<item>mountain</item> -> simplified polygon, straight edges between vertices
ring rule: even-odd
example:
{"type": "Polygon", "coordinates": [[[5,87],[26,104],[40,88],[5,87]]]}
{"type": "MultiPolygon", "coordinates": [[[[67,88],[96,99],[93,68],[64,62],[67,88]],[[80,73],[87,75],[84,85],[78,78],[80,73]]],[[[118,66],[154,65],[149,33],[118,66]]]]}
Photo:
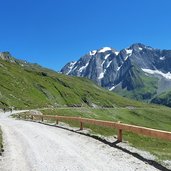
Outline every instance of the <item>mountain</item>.
{"type": "Polygon", "coordinates": [[[63,74],[81,77],[85,77],[90,79],[94,81],[99,85],[111,91],[117,92],[119,94],[123,96],[129,97],[140,100],[146,100],[148,101],[154,98],[158,95],[170,89],[171,91],[171,50],[162,50],[153,48],[149,46],[144,45],[140,43],[136,43],[125,49],[118,51],[114,49],[109,47],[105,47],[98,50],[94,50],[85,55],[75,62],[71,62],[65,65],[61,70],[63,74]]]}
{"type": "Polygon", "coordinates": [[[32,64],[25,61],[19,60],[11,56],[10,52],[2,52],[0,55],[0,108],[6,107],[25,108],[37,108],[55,106],[53,107],[63,106],[82,107],[80,106],[89,107],[106,107],[129,106],[142,106],[142,104],[131,101],[125,98],[119,96],[100,87],[96,85],[91,81],[85,78],[81,78],[68,76],[64,75],[40,66],[36,64],[32,64]]]}

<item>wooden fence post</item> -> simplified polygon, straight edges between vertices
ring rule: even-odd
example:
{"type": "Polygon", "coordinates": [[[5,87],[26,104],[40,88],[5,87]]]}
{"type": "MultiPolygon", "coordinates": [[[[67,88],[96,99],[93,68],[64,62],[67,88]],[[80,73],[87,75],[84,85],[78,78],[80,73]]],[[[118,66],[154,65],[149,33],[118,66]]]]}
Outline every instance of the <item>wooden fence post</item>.
{"type": "Polygon", "coordinates": [[[56,125],[58,125],[58,121],[59,122],[57,118],[56,120],[56,125]]]}
{"type": "Polygon", "coordinates": [[[43,120],[43,115],[41,118],[42,123],[44,119],[43,120]]]}
{"type": "Polygon", "coordinates": [[[119,142],[122,142],[122,129],[118,129],[118,134],[117,138],[119,142]]]}
{"type": "Polygon", "coordinates": [[[33,120],[33,115],[31,115],[31,120],[33,120]]]}
{"type": "Polygon", "coordinates": [[[80,122],[80,130],[83,130],[83,122],[80,122]]]}

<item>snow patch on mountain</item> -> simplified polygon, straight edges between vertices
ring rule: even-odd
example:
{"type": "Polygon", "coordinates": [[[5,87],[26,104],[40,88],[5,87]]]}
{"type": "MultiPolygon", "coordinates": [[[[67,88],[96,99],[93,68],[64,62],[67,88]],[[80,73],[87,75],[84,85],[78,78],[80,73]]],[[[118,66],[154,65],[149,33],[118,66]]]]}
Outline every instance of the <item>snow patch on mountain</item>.
{"type": "Polygon", "coordinates": [[[89,61],[87,64],[86,62],[86,65],[81,67],[79,70],[79,72],[81,72],[85,69],[87,69],[85,68],[89,65],[89,61]]]}
{"type": "Polygon", "coordinates": [[[131,55],[127,55],[124,60],[126,61],[129,57],[131,55]]]}
{"type": "Polygon", "coordinates": [[[160,57],[160,60],[165,60],[165,56],[161,56],[163,57],[160,57]]]}
{"type": "Polygon", "coordinates": [[[118,72],[122,66],[122,65],[118,67],[117,70],[118,72]]]}
{"type": "Polygon", "coordinates": [[[118,86],[116,85],[112,86],[110,89],[109,87],[109,91],[115,90],[114,89],[118,86]]]}
{"type": "Polygon", "coordinates": [[[102,67],[104,65],[105,61],[106,60],[104,60],[101,65],[102,67]]]}
{"type": "Polygon", "coordinates": [[[118,55],[119,53],[120,52],[116,51],[115,54],[118,55]]]}
{"type": "Polygon", "coordinates": [[[97,50],[92,50],[94,51],[90,51],[89,54],[90,55],[92,56],[96,54],[97,50]]]}
{"type": "Polygon", "coordinates": [[[66,74],[67,75],[70,73],[77,62],[75,61],[76,62],[71,62],[69,68],[68,66],[69,70],[66,74]]]}
{"type": "Polygon", "coordinates": [[[104,72],[101,72],[98,78],[98,79],[102,79],[104,76],[104,72]]]}
{"type": "Polygon", "coordinates": [[[131,49],[125,49],[127,54],[130,55],[131,55],[133,50],[131,49]]]}
{"type": "Polygon", "coordinates": [[[143,71],[149,74],[155,74],[160,75],[167,79],[171,80],[171,73],[170,72],[166,73],[164,73],[158,70],[144,69],[142,68],[143,71]]]}
{"type": "Polygon", "coordinates": [[[107,54],[104,58],[104,60],[101,65],[102,66],[103,66],[105,62],[110,55],[111,54],[107,54]]]}
{"type": "Polygon", "coordinates": [[[153,50],[153,48],[149,46],[145,46],[145,48],[149,50],[153,50]]]}
{"type": "Polygon", "coordinates": [[[110,55],[109,53],[108,55],[106,55],[104,59],[106,60],[110,55]]]}
{"type": "Polygon", "coordinates": [[[124,60],[125,62],[129,57],[130,55],[131,57],[133,50],[131,49],[125,49],[127,55],[124,60]]]}
{"type": "Polygon", "coordinates": [[[112,59],[108,64],[106,68],[107,68],[111,65],[112,61],[112,59]]]}
{"type": "Polygon", "coordinates": [[[97,52],[101,53],[105,53],[104,52],[112,50],[110,47],[105,47],[101,49],[97,52]]]}

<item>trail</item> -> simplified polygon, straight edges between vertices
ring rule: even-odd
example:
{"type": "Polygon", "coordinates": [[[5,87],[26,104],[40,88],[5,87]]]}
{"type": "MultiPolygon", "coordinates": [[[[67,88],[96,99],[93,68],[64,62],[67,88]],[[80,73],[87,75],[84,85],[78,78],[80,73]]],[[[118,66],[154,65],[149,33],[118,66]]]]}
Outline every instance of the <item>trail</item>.
{"type": "Polygon", "coordinates": [[[134,157],[120,150],[111,147],[96,140],[92,138],[62,129],[48,126],[34,122],[23,121],[21,120],[17,120],[7,117],[11,114],[9,113],[4,114],[0,113],[0,125],[2,129],[3,133],[4,141],[4,147],[5,151],[3,155],[0,159],[0,170],[3,171],[130,171],[139,170],[144,171],[149,170],[153,171],[158,170],[153,167],[134,157]]]}

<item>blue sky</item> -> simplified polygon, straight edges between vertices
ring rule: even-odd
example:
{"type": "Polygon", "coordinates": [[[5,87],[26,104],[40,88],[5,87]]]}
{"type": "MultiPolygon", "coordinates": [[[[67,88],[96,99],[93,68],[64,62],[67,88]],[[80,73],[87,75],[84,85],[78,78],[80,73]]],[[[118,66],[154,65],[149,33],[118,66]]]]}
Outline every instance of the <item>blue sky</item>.
{"type": "Polygon", "coordinates": [[[14,57],[26,60],[30,62],[38,63],[46,67],[58,70],[68,62],[79,59],[83,55],[89,51],[94,49],[98,49],[105,46],[110,46],[119,50],[123,48],[127,47],[133,43],[140,42],[156,48],[167,49],[171,49],[171,0],[14,0],[0,0],[0,4],[1,8],[0,13],[0,51],[10,51],[14,57]]]}

